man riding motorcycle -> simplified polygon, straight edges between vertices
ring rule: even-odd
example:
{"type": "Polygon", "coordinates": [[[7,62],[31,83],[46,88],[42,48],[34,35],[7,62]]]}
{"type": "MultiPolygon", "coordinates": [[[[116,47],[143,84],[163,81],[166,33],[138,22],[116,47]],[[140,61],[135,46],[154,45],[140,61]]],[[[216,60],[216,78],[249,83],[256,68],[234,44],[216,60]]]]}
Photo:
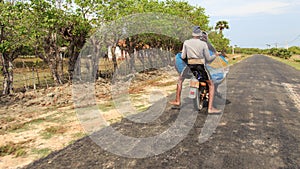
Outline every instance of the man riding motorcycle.
{"type": "MultiPolygon", "coordinates": [[[[188,68],[186,64],[184,65],[183,59],[187,59],[187,63],[190,65],[196,64],[200,66],[200,70],[202,75],[208,81],[206,81],[209,87],[209,94],[208,113],[211,114],[217,114],[221,113],[221,111],[213,107],[214,94],[215,88],[214,84],[205,68],[205,64],[211,62],[215,59],[217,55],[213,55],[211,56],[209,52],[209,48],[207,42],[207,34],[202,32],[199,26],[194,26],[192,34],[193,38],[189,39],[184,42],[181,57],[178,57],[181,55],[176,55],[176,67],[180,74],[178,81],[176,95],[176,99],[174,100],[169,103],[176,106],[180,106],[181,102],[180,95],[181,97],[182,84],[185,78],[184,77],[185,73],[187,73],[188,68]]],[[[211,51],[214,52],[216,51],[211,51]]]]}

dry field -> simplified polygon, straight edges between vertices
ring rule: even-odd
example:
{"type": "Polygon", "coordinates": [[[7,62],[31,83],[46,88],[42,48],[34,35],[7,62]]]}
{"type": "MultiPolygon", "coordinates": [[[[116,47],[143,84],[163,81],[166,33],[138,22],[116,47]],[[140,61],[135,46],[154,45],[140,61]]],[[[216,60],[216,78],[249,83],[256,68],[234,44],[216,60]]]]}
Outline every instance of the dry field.
{"type": "MultiPolygon", "coordinates": [[[[86,135],[84,130],[77,117],[72,98],[72,86],[67,84],[59,87],[50,87],[47,89],[41,89],[24,93],[16,93],[12,95],[0,97],[0,119],[1,123],[0,130],[0,168],[16,168],[24,166],[38,159],[47,155],[53,151],[60,150],[73,142],[86,135]]],[[[172,72],[154,71],[137,75],[130,85],[129,92],[132,105],[139,111],[145,111],[149,106],[149,96],[153,90],[157,90],[164,91],[164,95],[168,95],[176,90],[177,73],[173,70],[172,72]]],[[[96,102],[104,117],[109,123],[113,123],[122,119],[122,115],[115,109],[112,100],[110,90],[110,82],[100,78],[96,83],[95,88],[96,102]]]]}
{"type": "MultiPolygon", "coordinates": [[[[73,99],[72,86],[68,84],[61,86],[28,91],[24,93],[16,93],[12,95],[0,97],[0,153],[0,168],[16,168],[24,166],[36,160],[46,156],[52,152],[63,148],[77,140],[87,135],[75,111],[73,99]]],[[[166,69],[158,70],[137,74],[131,83],[129,90],[131,103],[135,109],[139,112],[147,110],[151,103],[151,93],[158,90],[167,96],[175,92],[178,75],[174,68],[171,68],[172,71],[167,71],[166,69]]],[[[111,84],[109,80],[100,79],[94,85],[95,89],[96,103],[107,122],[111,124],[121,120],[124,116],[116,110],[111,94],[111,84]]],[[[229,61],[235,63],[247,57],[239,55],[229,55],[229,61]]]]}

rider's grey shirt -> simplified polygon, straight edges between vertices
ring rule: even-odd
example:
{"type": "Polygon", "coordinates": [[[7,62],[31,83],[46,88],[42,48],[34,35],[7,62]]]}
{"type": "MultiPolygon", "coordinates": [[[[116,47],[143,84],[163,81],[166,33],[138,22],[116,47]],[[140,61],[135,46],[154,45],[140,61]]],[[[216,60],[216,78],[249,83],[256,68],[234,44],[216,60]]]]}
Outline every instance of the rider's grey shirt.
{"type": "Polygon", "coordinates": [[[210,62],[214,60],[216,56],[210,56],[208,47],[206,42],[202,41],[201,40],[196,38],[191,38],[193,39],[186,40],[183,45],[182,56],[183,60],[184,59],[187,57],[189,59],[200,59],[203,64],[207,63],[205,62],[210,62]]]}

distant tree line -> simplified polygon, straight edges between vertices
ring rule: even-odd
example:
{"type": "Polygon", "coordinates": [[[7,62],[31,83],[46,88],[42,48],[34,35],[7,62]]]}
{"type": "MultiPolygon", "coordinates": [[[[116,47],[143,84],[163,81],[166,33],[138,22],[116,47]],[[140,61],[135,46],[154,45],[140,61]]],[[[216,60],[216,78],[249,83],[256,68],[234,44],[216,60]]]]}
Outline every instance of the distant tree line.
{"type": "MultiPolygon", "coordinates": [[[[242,48],[238,47],[234,48],[234,52],[237,53],[247,54],[251,55],[256,54],[265,54],[274,56],[286,59],[288,59],[293,55],[300,55],[300,47],[294,46],[287,49],[285,48],[272,48],[268,49],[250,48],[242,48]]],[[[232,52],[232,49],[230,48],[229,47],[227,52],[230,53],[232,52]]]]}
{"type": "MultiPolygon", "coordinates": [[[[201,7],[191,5],[186,2],[182,1],[169,0],[165,1],[149,0],[142,0],[138,1],[132,0],[112,0],[108,1],[98,0],[61,0],[57,1],[51,0],[16,0],[12,1],[8,0],[1,0],[0,5],[0,53],[1,69],[4,77],[3,84],[3,94],[10,94],[13,89],[13,69],[12,62],[21,55],[33,55],[43,60],[50,68],[52,77],[57,85],[65,83],[62,78],[63,74],[62,67],[63,61],[60,54],[63,50],[68,58],[68,78],[70,83],[76,66],[76,62],[82,49],[91,35],[95,33],[100,26],[128,15],[149,12],[163,13],[177,16],[186,20],[195,25],[200,25],[204,31],[220,30],[214,31],[209,35],[211,41],[219,51],[226,50],[230,41],[223,36],[222,31],[229,28],[227,21],[218,22],[215,28],[208,26],[209,18],[205,13],[205,9],[201,7]]],[[[139,50],[146,44],[151,48],[162,48],[174,53],[180,49],[181,44],[178,40],[173,38],[155,34],[144,34],[129,37],[125,40],[127,45],[123,46],[118,44],[121,39],[115,39],[111,48],[114,65],[117,66],[116,56],[114,52],[117,46],[126,51],[131,56],[133,50],[139,50]]]]}

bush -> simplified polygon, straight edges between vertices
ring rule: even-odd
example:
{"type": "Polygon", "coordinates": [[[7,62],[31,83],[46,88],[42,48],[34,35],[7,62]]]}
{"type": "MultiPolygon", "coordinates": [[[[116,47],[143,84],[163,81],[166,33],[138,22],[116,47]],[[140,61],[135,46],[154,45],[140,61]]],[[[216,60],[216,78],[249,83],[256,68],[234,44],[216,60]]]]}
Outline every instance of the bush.
{"type": "Polygon", "coordinates": [[[245,54],[250,55],[257,54],[261,54],[262,52],[262,50],[257,48],[243,48],[237,47],[233,50],[235,50],[235,53],[245,54]]]}
{"type": "Polygon", "coordinates": [[[292,48],[291,46],[288,50],[292,52],[293,54],[300,55],[300,47],[294,46],[292,48]]]}
{"type": "Polygon", "coordinates": [[[286,59],[288,59],[292,56],[292,52],[286,49],[282,48],[278,49],[279,48],[274,48],[270,49],[269,53],[270,55],[286,59]]]}

